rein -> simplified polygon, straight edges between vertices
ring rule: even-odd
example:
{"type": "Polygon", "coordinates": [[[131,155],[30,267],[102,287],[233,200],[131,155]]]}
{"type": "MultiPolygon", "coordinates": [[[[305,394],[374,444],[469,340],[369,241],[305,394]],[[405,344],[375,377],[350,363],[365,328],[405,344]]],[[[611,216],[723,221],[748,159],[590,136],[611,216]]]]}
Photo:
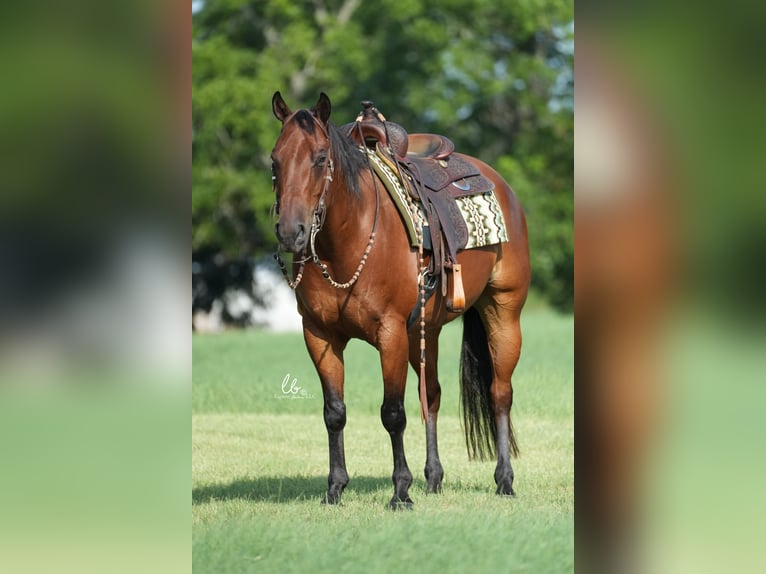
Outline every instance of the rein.
{"type": "MultiPolygon", "coordinates": [[[[376,195],[376,210],[372,230],[363,255],[353,275],[348,281],[341,283],[332,278],[326,264],[321,261],[317,252],[315,243],[316,237],[321,230],[326,217],[326,205],[324,200],[330,184],[333,180],[334,166],[333,160],[328,158],[328,169],[323,190],[317,205],[313,212],[310,233],[310,246],[311,254],[310,258],[319,268],[323,276],[332,287],[339,289],[348,289],[356,283],[367,261],[370,252],[375,241],[376,232],[379,218],[380,202],[380,194],[376,180],[371,168],[376,195]]],[[[282,258],[278,249],[274,256],[289,287],[294,291],[302,280],[305,264],[309,257],[304,257],[300,262],[299,268],[294,280],[290,279],[285,262],[282,258]]],[[[322,124],[317,120],[316,122],[330,141],[330,135],[322,124]]],[[[272,176],[273,186],[276,186],[276,179],[272,176]]]]}

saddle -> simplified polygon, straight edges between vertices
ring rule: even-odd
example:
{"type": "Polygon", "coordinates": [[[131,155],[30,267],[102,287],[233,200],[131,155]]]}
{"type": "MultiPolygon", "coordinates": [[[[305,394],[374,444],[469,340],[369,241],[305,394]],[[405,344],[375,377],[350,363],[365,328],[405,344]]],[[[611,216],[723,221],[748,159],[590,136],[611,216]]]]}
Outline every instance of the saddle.
{"type": "MultiPolygon", "coordinates": [[[[461,267],[457,260],[457,252],[465,248],[468,238],[468,230],[456,203],[456,198],[492,191],[495,185],[480,173],[476,167],[462,156],[454,153],[454,144],[448,137],[435,134],[410,134],[400,125],[386,120],[371,101],[362,101],[363,108],[355,121],[340,127],[341,131],[361,145],[378,150],[383,159],[395,173],[399,173],[403,183],[412,197],[421,203],[425,212],[431,239],[424,237],[424,246],[433,252],[428,272],[431,277],[441,279],[442,291],[449,309],[455,312],[463,312],[465,305],[465,297],[462,282],[461,267]]],[[[432,279],[429,283],[432,291],[436,283],[432,279]]]]}

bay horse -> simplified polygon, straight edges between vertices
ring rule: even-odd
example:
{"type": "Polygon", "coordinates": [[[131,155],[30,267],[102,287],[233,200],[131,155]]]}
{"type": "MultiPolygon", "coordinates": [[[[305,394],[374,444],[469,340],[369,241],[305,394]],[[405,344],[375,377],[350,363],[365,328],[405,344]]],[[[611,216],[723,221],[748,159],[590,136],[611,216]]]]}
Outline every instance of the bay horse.
{"type": "MultiPolygon", "coordinates": [[[[291,111],[278,91],[272,97],[272,110],[283,126],[271,154],[275,193],[276,235],[281,249],[293,254],[293,282],[289,280],[281,259],[276,255],[296,295],[306,347],[321,381],[324,403],[323,415],[329,442],[329,471],[326,503],[338,504],[349,479],[346,467],[343,435],[346,419],[344,396],[344,349],[351,338],[363,339],[379,351],[384,392],[379,415],[392,443],[394,492],[390,506],[412,508],[409,490],[412,480],[402,441],[407,419],[403,403],[409,362],[417,373],[421,359],[421,330],[417,324],[408,329],[406,320],[418,302],[421,259],[417,248],[412,248],[396,207],[368,165],[368,160],[355,142],[330,122],[331,102],[322,92],[314,108],[291,111]]],[[[511,457],[518,454],[510,417],[513,394],[511,379],[521,351],[520,317],[530,282],[527,230],[522,207],[510,187],[493,168],[475,158],[464,156],[495,184],[495,192],[505,219],[509,242],[461,251],[457,261],[462,265],[465,297],[460,375],[462,412],[469,458],[497,457],[494,479],[499,495],[514,496],[511,457]]],[[[441,492],[444,473],[437,448],[437,421],[441,391],[437,373],[438,339],[442,326],[460,315],[449,310],[439,288],[425,306],[426,483],[428,492],[441,492]]]]}

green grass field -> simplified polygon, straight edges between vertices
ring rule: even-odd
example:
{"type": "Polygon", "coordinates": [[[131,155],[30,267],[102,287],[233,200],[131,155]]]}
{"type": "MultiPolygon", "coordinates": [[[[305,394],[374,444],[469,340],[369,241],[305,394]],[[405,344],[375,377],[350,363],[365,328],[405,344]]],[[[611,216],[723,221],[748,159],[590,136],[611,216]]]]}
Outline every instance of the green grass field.
{"type": "Polygon", "coordinates": [[[410,493],[416,505],[413,511],[393,512],[386,505],[392,494],[390,441],[379,419],[382,386],[378,354],[364,342],[352,341],[346,350],[346,399],[348,416],[345,439],[349,483],[341,507],[321,505],[328,467],[320,385],[300,335],[246,331],[193,337],[192,479],[193,565],[196,572],[388,573],[393,572],[565,572],[573,570],[573,318],[539,308],[526,311],[522,322],[524,341],[521,360],[514,378],[514,423],[522,454],[514,462],[516,499],[494,496],[493,462],[468,462],[458,412],[458,370],[461,321],[446,326],[441,338],[440,377],[443,391],[438,440],[445,477],[441,495],[425,495],[425,437],[419,417],[416,376],[411,372],[407,392],[408,427],[404,436],[408,462],[415,478],[410,493]],[[283,393],[283,382],[288,374],[287,391],[293,385],[294,394],[283,393]]]}

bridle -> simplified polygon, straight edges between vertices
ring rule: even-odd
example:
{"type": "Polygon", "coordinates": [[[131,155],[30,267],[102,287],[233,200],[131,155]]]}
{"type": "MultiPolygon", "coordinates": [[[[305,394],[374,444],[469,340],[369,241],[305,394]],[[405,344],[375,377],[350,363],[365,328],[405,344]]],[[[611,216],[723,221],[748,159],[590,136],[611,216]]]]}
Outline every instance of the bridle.
{"type": "MultiPolygon", "coordinates": [[[[376,210],[372,230],[366,247],[362,257],[353,275],[348,281],[341,283],[333,279],[325,263],[321,261],[316,249],[316,237],[321,230],[325,220],[327,208],[325,198],[334,174],[334,160],[328,156],[327,167],[327,172],[324,179],[324,187],[312,215],[312,222],[309,237],[310,257],[305,255],[305,246],[300,255],[303,257],[298,261],[299,267],[295,278],[291,280],[285,263],[281,256],[278,247],[274,257],[289,287],[295,290],[302,280],[306,262],[310,259],[320,268],[322,275],[332,287],[339,289],[348,289],[356,283],[366,263],[374,242],[379,218],[380,198],[376,179],[373,173],[373,180],[376,193],[376,210]]],[[[322,131],[330,143],[330,134],[324,125],[312,114],[315,123],[322,131]]],[[[272,189],[276,195],[276,176],[272,174],[272,189]]],[[[279,208],[279,203],[277,199],[273,210],[278,216],[279,208]]]]}

